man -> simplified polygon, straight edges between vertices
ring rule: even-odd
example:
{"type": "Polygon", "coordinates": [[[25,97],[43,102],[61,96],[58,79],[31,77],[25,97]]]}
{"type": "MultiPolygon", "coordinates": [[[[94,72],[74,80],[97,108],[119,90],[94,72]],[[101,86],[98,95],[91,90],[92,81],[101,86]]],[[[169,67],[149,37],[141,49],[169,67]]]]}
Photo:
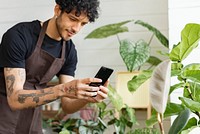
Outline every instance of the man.
{"type": "Polygon", "coordinates": [[[90,22],[94,22],[98,17],[99,0],[56,0],[56,4],[54,10],[54,16],[43,23],[37,20],[30,22],[19,23],[11,28],[3,35],[0,47],[0,134],[42,134],[41,121],[41,105],[51,102],[57,99],[61,99],[62,107],[66,113],[72,113],[77,111],[88,103],[94,103],[99,102],[106,98],[108,89],[106,88],[108,83],[105,86],[95,87],[88,86],[90,82],[101,82],[101,80],[96,78],[74,79],[74,74],[77,62],[77,55],[75,47],[71,39],[70,38],[79,32],[81,28],[90,22]],[[56,74],[59,78],[60,84],[53,87],[46,87],[46,85],[56,74]]]}

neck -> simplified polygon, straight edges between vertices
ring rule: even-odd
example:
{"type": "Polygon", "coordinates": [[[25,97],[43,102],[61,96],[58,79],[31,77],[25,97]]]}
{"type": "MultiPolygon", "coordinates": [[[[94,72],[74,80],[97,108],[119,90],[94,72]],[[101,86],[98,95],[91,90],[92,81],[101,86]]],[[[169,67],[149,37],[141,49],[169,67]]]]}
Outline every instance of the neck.
{"type": "Polygon", "coordinates": [[[61,38],[58,32],[56,25],[56,20],[53,18],[52,17],[49,21],[48,26],[46,32],[47,35],[53,39],[60,41],[61,39],[61,38]]]}

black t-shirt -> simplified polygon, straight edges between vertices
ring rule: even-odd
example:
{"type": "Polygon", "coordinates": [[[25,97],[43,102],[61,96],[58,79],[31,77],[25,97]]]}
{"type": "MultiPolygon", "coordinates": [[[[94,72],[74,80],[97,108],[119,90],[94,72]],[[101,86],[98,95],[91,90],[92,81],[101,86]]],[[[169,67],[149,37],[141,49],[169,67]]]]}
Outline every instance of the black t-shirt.
{"type": "MultiPolygon", "coordinates": [[[[32,53],[35,48],[40,31],[41,28],[40,21],[37,20],[30,22],[24,22],[17,24],[11,28],[3,35],[1,44],[0,45],[0,72],[3,71],[4,66],[5,67],[18,68],[25,68],[25,61],[32,53]]],[[[75,74],[76,67],[77,63],[77,52],[73,43],[72,40],[70,40],[66,42],[66,47],[65,62],[62,68],[57,75],[63,74],[68,75],[74,76],[75,74]]],[[[44,42],[43,40],[42,48],[50,54],[57,58],[61,56],[62,42],[63,41],[57,41],[51,38],[47,35],[45,35],[44,42]]]]}

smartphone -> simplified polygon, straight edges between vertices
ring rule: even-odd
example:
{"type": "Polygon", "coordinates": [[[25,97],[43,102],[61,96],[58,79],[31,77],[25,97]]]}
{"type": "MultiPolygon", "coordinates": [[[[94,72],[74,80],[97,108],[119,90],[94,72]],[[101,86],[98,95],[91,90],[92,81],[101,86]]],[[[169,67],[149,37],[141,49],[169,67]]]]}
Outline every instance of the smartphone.
{"type": "Polygon", "coordinates": [[[106,84],[105,83],[113,72],[113,69],[102,66],[99,70],[95,76],[95,78],[99,78],[103,81],[101,82],[93,82],[88,85],[93,86],[98,86],[106,84]]]}
{"type": "MultiPolygon", "coordinates": [[[[102,66],[99,70],[95,76],[95,78],[99,78],[103,81],[101,82],[92,82],[88,85],[92,86],[99,87],[97,86],[104,85],[113,72],[114,70],[113,69],[102,66]]],[[[93,97],[95,97],[94,95],[93,97]]]]}

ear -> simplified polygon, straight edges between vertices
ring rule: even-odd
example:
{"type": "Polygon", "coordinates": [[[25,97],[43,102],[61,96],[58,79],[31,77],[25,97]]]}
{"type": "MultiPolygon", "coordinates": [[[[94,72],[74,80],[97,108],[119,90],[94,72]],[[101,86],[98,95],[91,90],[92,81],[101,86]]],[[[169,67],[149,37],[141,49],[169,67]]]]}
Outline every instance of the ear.
{"type": "Polygon", "coordinates": [[[54,8],[54,16],[59,16],[61,13],[60,7],[57,3],[56,6],[54,8]]]}

